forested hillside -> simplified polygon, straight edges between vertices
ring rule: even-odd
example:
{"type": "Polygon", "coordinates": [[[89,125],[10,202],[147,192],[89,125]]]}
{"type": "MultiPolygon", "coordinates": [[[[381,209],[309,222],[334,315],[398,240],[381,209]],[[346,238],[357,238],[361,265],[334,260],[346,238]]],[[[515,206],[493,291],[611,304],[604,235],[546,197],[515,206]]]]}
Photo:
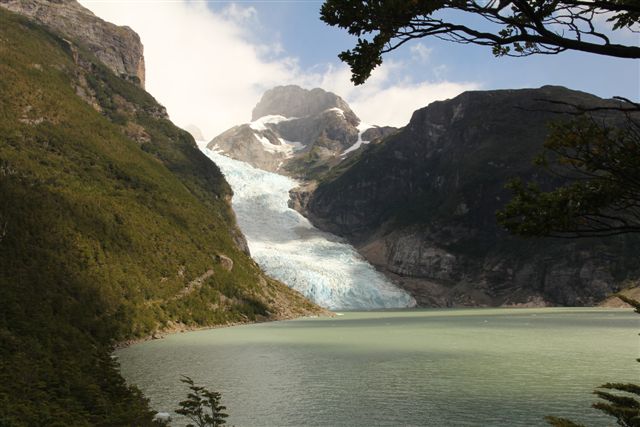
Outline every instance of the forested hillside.
{"type": "Polygon", "coordinates": [[[0,9],[0,425],[143,425],[151,423],[151,413],[143,396],[125,385],[110,355],[114,342],[150,335],[156,331],[286,317],[315,312],[317,308],[285,286],[264,276],[249,256],[229,204],[232,192],[217,167],[200,153],[190,135],[172,125],[162,107],[138,85],[115,75],[83,47],[82,40],[69,40],[26,19],[0,9]]]}

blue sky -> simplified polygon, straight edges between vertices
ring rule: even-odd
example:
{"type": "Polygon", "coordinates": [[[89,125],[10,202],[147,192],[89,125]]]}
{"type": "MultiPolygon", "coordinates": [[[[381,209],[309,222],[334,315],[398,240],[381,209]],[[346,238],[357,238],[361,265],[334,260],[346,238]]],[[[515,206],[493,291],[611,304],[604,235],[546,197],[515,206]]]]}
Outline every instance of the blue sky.
{"type": "MultiPolygon", "coordinates": [[[[409,62],[413,54],[411,48],[420,44],[430,49],[429,62],[405,68],[405,72],[417,80],[427,78],[432,79],[445,78],[455,81],[478,80],[488,89],[501,88],[534,87],[550,84],[567,86],[575,89],[587,91],[603,97],[620,95],[636,99],[640,98],[640,60],[617,59],[577,52],[566,52],[560,55],[548,56],[541,55],[524,58],[495,58],[488,47],[469,45],[458,45],[433,38],[429,38],[409,45],[388,57],[409,62]],[[446,67],[446,75],[436,75],[433,70],[440,66],[446,67]]],[[[355,39],[344,30],[328,26],[319,19],[319,10],[322,2],[299,2],[250,3],[257,11],[266,30],[261,36],[266,37],[270,34],[282,44],[285,51],[295,53],[303,67],[311,67],[315,65],[336,60],[337,52],[354,47],[355,39]]],[[[640,44],[640,35],[627,38],[627,42],[635,39],[636,44],[640,44]]],[[[221,4],[211,3],[210,8],[219,8],[221,4]]]]}
{"type": "MultiPolygon", "coordinates": [[[[364,86],[355,88],[350,84],[348,68],[336,58],[340,51],[353,47],[355,40],[343,30],[330,27],[319,20],[320,1],[205,2],[198,0],[147,1],[79,0],[83,4],[108,21],[128,25],[139,33],[145,46],[147,66],[147,89],[166,106],[173,119],[180,125],[194,124],[203,130],[208,139],[234,125],[248,121],[253,107],[265,89],[280,84],[298,84],[309,88],[318,86],[333,91],[347,100],[358,115],[368,123],[401,126],[409,120],[411,112],[435,100],[449,98],[469,89],[495,89],[537,87],[548,84],[561,85],[607,97],[618,95],[640,100],[640,61],[617,59],[575,52],[566,52],[560,55],[519,58],[495,58],[488,47],[453,44],[430,38],[412,43],[386,57],[383,65],[364,86]]],[[[623,34],[627,43],[640,43],[640,35],[623,34]]]]}

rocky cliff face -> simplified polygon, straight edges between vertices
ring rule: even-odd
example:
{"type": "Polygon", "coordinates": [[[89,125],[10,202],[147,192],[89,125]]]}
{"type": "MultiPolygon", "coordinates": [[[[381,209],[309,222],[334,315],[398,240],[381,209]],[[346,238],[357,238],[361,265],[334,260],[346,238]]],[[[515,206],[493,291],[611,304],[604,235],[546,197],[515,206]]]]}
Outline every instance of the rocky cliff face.
{"type": "Polygon", "coordinates": [[[128,27],[118,26],[98,18],[90,11],[82,6],[76,0],[0,0],[0,6],[12,11],[26,16],[58,32],[72,41],[85,47],[118,76],[128,79],[143,87],[145,80],[145,66],[143,54],[143,46],[138,35],[128,27]]]}
{"type": "MultiPolygon", "coordinates": [[[[312,194],[297,198],[298,204],[306,204],[306,212],[319,226],[349,238],[369,260],[410,290],[419,302],[426,305],[487,305],[534,304],[589,305],[598,301],[615,288],[623,277],[637,268],[631,260],[640,252],[637,241],[627,237],[572,242],[546,239],[523,240],[508,235],[496,224],[495,213],[511,196],[504,186],[508,179],[517,176],[527,179],[542,172],[531,165],[532,159],[541,149],[550,121],[563,118],[547,100],[594,106],[607,102],[594,96],[558,87],[544,87],[540,89],[479,92],[469,92],[447,101],[437,102],[415,112],[408,126],[379,144],[367,147],[362,154],[323,179],[312,194]]],[[[550,185],[555,177],[537,177],[550,185]]]]}
{"type": "Polygon", "coordinates": [[[273,115],[279,115],[287,117],[301,117],[314,116],[332,108],[337,108],[343,111],[348,122],[355,127],[360,121],[352,111],[346,102],[337,95],[319,88],[307,90],[295,85],[279,86],[265,92],[261,99],[252,112],[252,122],[264,116],[273,115]]]}
{"type": "Polygon", "coordinates": [[[335,94],[319,89],[308,90],[295,86],[280,86],[266,92],[253,111],[253,121],[230,129],[212,140],[207,147],[218,150],[235,159],[245,161],[261,169],[307,179],[316,177],[338,164],[362,145],[372,140],[389,134],[395,128],[381,128],[360,123],[360,119],[356,116],[345,101],[335,94]]]}

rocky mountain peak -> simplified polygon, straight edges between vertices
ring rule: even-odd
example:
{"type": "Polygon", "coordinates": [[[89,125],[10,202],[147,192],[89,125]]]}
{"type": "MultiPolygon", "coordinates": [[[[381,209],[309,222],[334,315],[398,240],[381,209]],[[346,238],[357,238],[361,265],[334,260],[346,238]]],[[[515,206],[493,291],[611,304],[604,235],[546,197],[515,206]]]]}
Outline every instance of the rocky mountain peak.
{"type": "Polygon", "coordinates": [[[517,89],[507,89],[484,91],[480,90],[464,92],[452,99],[434,102],[427,106],[415,111],[409,123],[408,128],[423,132],[432,131],[439,126],[450,126],[457,122],[463,122],[469,119],[469,116],[477,117],[482,115],[487,116],[485,120],[491,120],[510,119],[519,115],[523,108],[533,109],[536,113],[556,111],[563,111],[563,107],[559,106],[556,102],[561,101],[569,105],[584,105],[601,104],[605,101],[593,95],[559,86],[547,85],[539,88],[517,89]],[[494,116],[490,113],[497,113],[499,110],[501,115],[494,116]]]}
{"type": "Polygon", "coordinates": [[[258,168],[291,176],[299,179],[312,180],[336,166],[346,159],[353,156],[362,146],[381,139],[397,131],[396,128],[376,126],[361,122],[345,101],[337,95],[319,88],[309,90],[293,85],[276,87],[264,93],[260,101],[253,110],[252,122],[238,125],[215,137],[207,146],[232,158],[244,161],[258,168]]]}
{"type": "MultiPolygon", "coordinates": [[[[321,180],[315,189],[303,189],[294,196],[297,204],[317,226],[350,239],[368,260],[410,292],[421,305],[590,305],[616,290],[623,278],[637,278],[637,240],[598,239],[574,241],[559,239],[520,239],[506,233],[496,221],[495,214],[513,195],[504,185],[515,176],[528,182],[534,175],[543,188],[554,188],[562,179],[535,166],[533,160],[542,151],[551,123],[572,118],[566,103],[591,109],[617,105],[589,94],[556,86],[545,86],[538,89],[479,91],[466,92],[452,99],[435,102],[416,111],[408,125],[385,139],[374,150],[366,150],[340,167],[340,173],[321,180]]],[[[622,119],[621,115],[611,112],[606,119],[612,121],[622,119]]]]}
{"type": "Polygon", "coordinates": [[[137,33],[128,27],[120,26],[104,21],[74,0],[0,0],[0,6],[11,11],[28,17],[48,27],[74,42],[86,48],[117,75],[134,82],[144,88],[145,79],[145,66],[143,54],[143,46],[137,33]]]}
{"type": "Polygon", "coordinates": [[[320,114],[327,110],[336,108],[342,111],[347,121],[353,126],[357,126],[360,121],[343,99],[337,95],[319,88],[308,90],[295,85],[289,85],[285,86],[278,86],[267,91],[263,95],[261,99],[253,110],[252,115],[252,122],[264,116],[273,115],[278,115],[290,118],[294,117],[298,118],[320,114]]]}

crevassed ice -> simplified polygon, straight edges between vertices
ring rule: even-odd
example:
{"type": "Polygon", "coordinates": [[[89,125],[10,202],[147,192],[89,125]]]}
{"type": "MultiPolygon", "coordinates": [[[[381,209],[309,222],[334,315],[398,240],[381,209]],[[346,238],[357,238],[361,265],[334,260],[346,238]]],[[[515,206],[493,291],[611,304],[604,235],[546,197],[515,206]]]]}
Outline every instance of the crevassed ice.
{"type": "Polygon", "coordinates": [[[340,242],[337,237],[319,230],[312,226],[308,220],[288,206],[289,190],[298,184],[290,178],[254,168],[246,163],[231,159],[206,148],[206,143],[200,143],[201,150],[220,167],[234,191],[232,203],[240,227],[246,237],[253,257],[268,274],[300,292],[318,304],[331,309],[365,309],[405,307],[415,305],[413,298],[392,284],[361,257],[350,245],[340,242]]]}

